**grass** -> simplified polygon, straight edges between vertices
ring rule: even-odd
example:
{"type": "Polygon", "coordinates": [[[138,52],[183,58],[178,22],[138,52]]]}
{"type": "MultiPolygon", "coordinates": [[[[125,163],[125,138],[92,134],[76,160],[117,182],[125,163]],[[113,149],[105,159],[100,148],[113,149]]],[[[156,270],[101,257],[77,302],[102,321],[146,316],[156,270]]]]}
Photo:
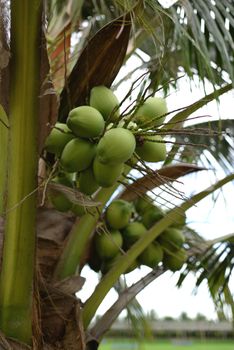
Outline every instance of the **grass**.
{"type": "Polygon", "coordinates": [[[98,349],[103,350],[234,350],[234,341],[227,341],[215,340],[211,341],[209,340],[199,341],[193,340],[179,339],[164,341],[156,340],[152,341],[138,342],[134,339],[130,340],[122,339],[105,339],[98,349]]]}

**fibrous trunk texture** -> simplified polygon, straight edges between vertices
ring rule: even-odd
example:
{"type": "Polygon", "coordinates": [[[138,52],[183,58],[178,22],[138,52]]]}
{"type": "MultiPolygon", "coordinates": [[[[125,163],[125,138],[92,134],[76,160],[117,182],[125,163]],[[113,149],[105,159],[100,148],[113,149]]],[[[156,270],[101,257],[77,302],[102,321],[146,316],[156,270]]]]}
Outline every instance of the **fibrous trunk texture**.
{"type": "MultiPolygon", "coordinates": [[[[81,312],[82,306],[80,300],[74,295],[82,286],[84,282],[84,278],[77,276],[72,277],[60,282],[52,281],[53,272],[67,236],[71,229],[74,222],[75,218],[69,214],[60,213],[52,209],[44,208],[38,210],[37,219],[37,260],[36,277],[34,285],[34,293],[33,298],[35,318],[34,326],[33,343],[32,347],[27,346],[16,341],[5,338],[3,334],[0,334],[0,349],[20,349],[49,350],[55,349],[74,350],[86,350],[85,335],[81,320],[81,312]]],[[[0,263],[2,259],[2,251],[3,231],[4,221],[0,216],[0,263]]]]}

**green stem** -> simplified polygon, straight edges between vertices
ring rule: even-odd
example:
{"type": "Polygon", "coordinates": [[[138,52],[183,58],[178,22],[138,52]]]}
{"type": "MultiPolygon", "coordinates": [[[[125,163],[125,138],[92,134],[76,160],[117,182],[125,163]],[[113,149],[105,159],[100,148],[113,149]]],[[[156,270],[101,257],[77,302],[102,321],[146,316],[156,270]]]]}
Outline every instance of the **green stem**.
{"type": "Polygon", "coordinates": [[[0,290],[0,328],[6,335],[17,339],[30,345],[32,337],[32,300],[33,278],[35,262],[35,242],[36,232],[35,228],[36,210],[37,165],[38,161],[37,146],[39,99],[39,71],[41,16],[41,1],[37,0],[11,0],[11,62],[10,66],[11,82],[10,87],[9,142],[7,192],[6,199],[6,220],[0,290]]]}
{"type": "MultiPolygon", "coordinates": [[[[79,264],[86,248],[91,235],[93,232],[99,219],[99,214],[97,211],[94,213],[88,213],[79,218],[75,224],[70,234],[67,242],[57,266],[54,275],[54,279],[61,280],[67,277],[71,276],[75,274],[79,266],[79,264]]],[[[114,192],[118,186],[118,184],[106,189],[101,189],[98,193],[94,199],[95,202],[100,202],[101,204],[98,208],[101,213],[104,206],[114,192]]]]}
{"type": "Polygon", "coordinates": [[[1,152],[0,161],[0,215],[3,215],[4,209],[5,197],[6,181],[7,157],[8,137],[8,118],[2,106],[0,104],[0,148],[1,152]]]}
{"type": "Polygon", "coordinates": [[[179,207],[172,210],[162,219],[158,222],[140,239],[128,250],[127,254],[123,255],[118,259],[117,259],[115,264],[103,278],[96,288],[94,292],[86,302],[83,309],[83,324],[86,329],[95,314],[97,309],[109,291],[114,285],[117,281],[120,276],[126,269],[143,251],[146,247],[168,227],[174,222],[180,219],[181,214],[183,213],[193,206],[198,202],[210,194],[230,181],[234,180],[234,174],[232,174],[217,182],[216,184],[197,194],[185,202],[179,207]]]}
{"type": "Polygon", "coordinates": [[[188,106],[183,110],[179,112],[168,121],[168,123],[163,126],[161,130],[163,130],[163,131],[168,129],[180,127],[180,123],[183,123],[190,115],[210,102],[216,99],[223,94],[233,89],[233,84],[228,84],[223,87],[214,91],[214,92],[208,95],[206,95],[202,98],[194,103],[188,106]]]}

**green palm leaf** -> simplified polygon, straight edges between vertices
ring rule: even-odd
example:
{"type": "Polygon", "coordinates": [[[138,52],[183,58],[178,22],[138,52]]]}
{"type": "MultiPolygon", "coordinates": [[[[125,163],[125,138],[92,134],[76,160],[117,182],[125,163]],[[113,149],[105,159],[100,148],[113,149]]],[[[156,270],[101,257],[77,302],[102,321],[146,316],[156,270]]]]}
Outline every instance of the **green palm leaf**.
{"type": "Polygon", "coordinates": [[[234,316],[234,301],[229,288],[230,277],[231,277],[234,267],[234,234],[218,238],[212,241],[206,241],[193,230],[188,228],[188,232],[187,232],[190,248],[193,253],[189,258],[185,269],[181,274],[179,279],[176,285],[181,286],[187,276],[192,271],[196,277],[196,287],[198,288],[202,282],[207,281],[207,285],[211,296],[214,302],[216,309],[218,315],[225,317],[225,305],[228,305],[232,313],[232,319],[234,316]]]}
{"type": "Polygon", "coordinates": [[[200,162],[202,156],[206,158],[207,166],[214,168],[220,167],[228,174],[233,167],[234,161],[234,146],[233,142],[234,132],[233,120],[213,120],[215,121],[202,122],[195,125],[195,127],[188,127],[184,128],[184,135],[175,135],[176,142],[184,144],[194,143],[206,145],[206,147],[196,147],[192,148],[189,146],[181,146],[177,153],[176,158],[177,160],[185,162],[191,161],[196,163],[200,162]]]}
{"type": "Polygon", "coordinates": [[[234,14],[231,2],[221,1],[215,3],[209,0],[190,1],[186,0],[182,2],[177,2],[168,9],[164,9],[161,5],[154,5],[152,1],[146,1],[148,27],[154,28],[154,35],[146,30],[136,45],[143,51],[149,55],[148,69],[151,73],[150,77],[151,81],[151,86],[155,91],[161,84],[166,92],[170,84],[168,83],[171,79],[175,79],[182,70],[191,78],[197,74],[203,82],[206,77],[214,84],[221,84],[225,81],[222,75],[222,71],[226,71],[233,82],[234,74],[233,69],[234,55],[233,44],[234,14]],[[155,26],[155,16],[159,16],[161,21],[155,26]],[[158,37],[162,38],[160,44],[156,41],[158,37]]]}

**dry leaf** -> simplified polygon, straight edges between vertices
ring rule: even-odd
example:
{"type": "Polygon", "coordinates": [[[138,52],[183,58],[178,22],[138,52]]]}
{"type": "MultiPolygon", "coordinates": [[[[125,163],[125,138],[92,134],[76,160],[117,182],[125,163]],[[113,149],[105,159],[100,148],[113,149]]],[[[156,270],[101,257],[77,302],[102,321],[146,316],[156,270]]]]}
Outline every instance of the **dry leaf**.
{"type": "Polygon", "coordinates": [[[153,189],[162,185],[173,181],[180,177],[192,172],[200,171],[206,169],[196,165],[190,164],[180,164],[178,165],[174,165],[165,167],[144,176],[133,182],[135,183],[125,187],[126,188],[120,197],[125,200],[129,201],[133,201],[139,196],[144,194],[148,191],[153,190],[153,189]]]}
{"type": "Polygon", "coordinates": [[[94,35],[82,52],[70,75],[64,88],[61,94],[59,114],[59,120],[66,120],[69,110],[76,106],[83,104],[86,104],[86,100],[92,87],[99,85],[103,85],[110,87],[121,67],[125,56],[128,44],[131,26],[130,15],[129,13],[109,23],[94,35]]]}

